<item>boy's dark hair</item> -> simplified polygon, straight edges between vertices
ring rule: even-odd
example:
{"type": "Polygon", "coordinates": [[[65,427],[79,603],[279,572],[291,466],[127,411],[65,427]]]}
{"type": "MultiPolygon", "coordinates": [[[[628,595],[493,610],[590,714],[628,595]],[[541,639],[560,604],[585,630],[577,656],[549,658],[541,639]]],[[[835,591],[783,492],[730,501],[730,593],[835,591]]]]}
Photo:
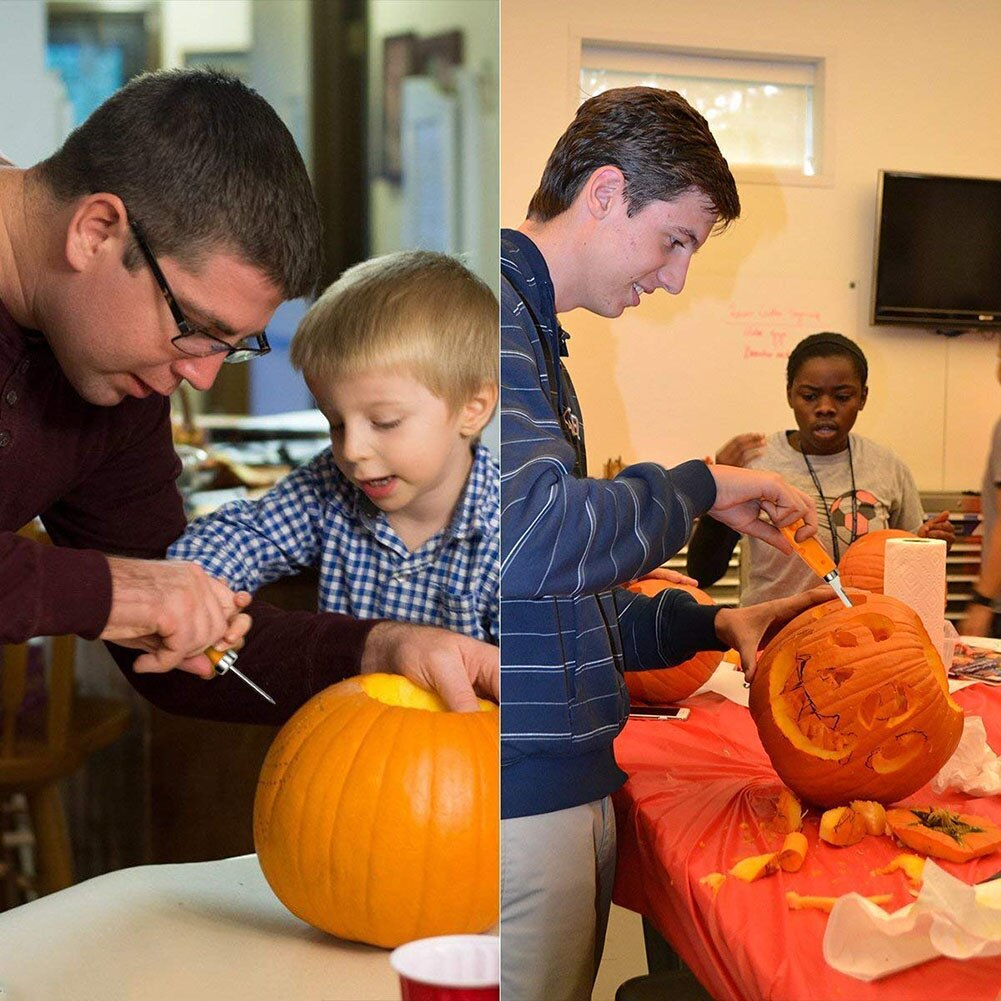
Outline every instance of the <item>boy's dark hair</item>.
{"type": "Polygon", "coordinates": [[[724,226],[738,217],[741,209],[734,179],[704,118],[679,93],[646,86],[610,89],[582,103],[573,121],[554,148],[528,210],[528,219],[545,223],[568,209],[591,174],[601,166],[614,165],[625,175],[628,213],[631,217],[651,201],[670,201],[692,189],[702,192],[724,226]]]}
{"type": "Polygon", "coordinates": [[[853,341],[839,333],[833,332],[821,332],[806,337],[795,346],[788,359],[786,373],[787,389],[791,389],[794,380],[799,370],[805,362],[814,358],[839,356],[848,358],[853,364],[863,389],[867,384],[868,368],[867,359],[859,346],[853,341]]]}
{"type": "MultiPolygon", "coordinates": [[[[231,76],[214,70],[178,70],[142,74],[117,91],[68,136],[61,149],[32,169],[59,201],[70,201],[97,191],[120,196],[131,216],[140,222],[155,254],[171,256],[191,268],[197,268],[208,253],[224,249],[262,272],[290,299],[312,293],[319,278],[321,233],[318,211],[305,166],[290,133],[271,106],[259,94],[231,76]]],[[[125,255],[125,265],[132,271],[143,261],[135,242],[125,255]]]]}

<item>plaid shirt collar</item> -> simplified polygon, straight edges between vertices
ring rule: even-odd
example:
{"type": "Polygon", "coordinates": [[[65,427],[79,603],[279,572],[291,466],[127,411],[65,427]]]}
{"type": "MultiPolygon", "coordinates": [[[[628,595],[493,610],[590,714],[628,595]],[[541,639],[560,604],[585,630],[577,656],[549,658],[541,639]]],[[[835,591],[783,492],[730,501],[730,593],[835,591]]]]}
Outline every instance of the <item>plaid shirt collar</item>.
{"type": "MultiPolygon", "coordinates": [[[[477,505],[476,498],[482,498],[492,477],[492,458],[489,449],[478,443],[473,450],[473,462],[460,501],[448,525],[424,544],[421,549],[437,545],[441,540],[453,538],[463,540],[486,534],[492,519],[496,520],[496,512],[491,510],[497,505],[477,505]]],[[[396,540],[396,534],[392,529],[385,514],[360,490],[354,489],[354,513],[369,532],[384,542],[396,540]]]]}

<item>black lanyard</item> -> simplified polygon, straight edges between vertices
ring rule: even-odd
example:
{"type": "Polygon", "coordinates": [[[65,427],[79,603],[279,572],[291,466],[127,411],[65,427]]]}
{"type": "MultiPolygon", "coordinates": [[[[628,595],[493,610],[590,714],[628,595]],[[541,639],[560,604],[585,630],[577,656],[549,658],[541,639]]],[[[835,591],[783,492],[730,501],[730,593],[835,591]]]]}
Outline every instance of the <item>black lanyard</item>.
{"type": "MultiPolygon", "coordinates": [[[[806,453],[802,452],[803,457],[818,494],[823,505],[832,539],[834,562],[838,563],[840,559],[840,548],[837,533],[834,527],[830,508],[827,502],[818,477],[806,453]]],[[[850,436],[847,441],[848,460],[851,479],[851,491],[852,517],[850,529],[850,545],[857,539],[857,508],[858,504],[852,457],[850,436]]]]}

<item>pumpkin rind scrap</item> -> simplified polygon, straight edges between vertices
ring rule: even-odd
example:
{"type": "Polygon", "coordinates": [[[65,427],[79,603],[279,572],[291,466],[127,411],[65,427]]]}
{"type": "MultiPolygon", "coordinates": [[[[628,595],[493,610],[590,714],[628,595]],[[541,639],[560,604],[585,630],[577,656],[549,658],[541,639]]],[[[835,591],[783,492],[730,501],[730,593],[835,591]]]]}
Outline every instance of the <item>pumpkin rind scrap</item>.
{"type": "Polygon", "coordinates": [[[997,851],[1001,844],[1001,828],[991,820],[976,815],[952,813],[946,809],[908,807],[887,810],[887,824],[892,834],[907,847],[926,855],[959,863],[997,851]]]}
{"type": "MultiPolygon", "coordinates": [[[[699,652],[688,660],[671,667],[625,672],[625,678],[630,697],[634,700],[654,705],[670,703],[686,698],[702,687],[715,671],[722,659],[722,651],[699,652]]],[[[711,597],[696,587],[659,580],[640,580],[627,585],[625,589],[652,597],[666,589],[681,589],[692,595],[699,604],[708,605],[715,604],[711,597]]]]}
{"type": "Polygon", "coordinates": [[[494,705],[482,701],[480,713],[447,712],[437,698],[396,675],[368,675],[343,681],[316,695],[285,724],[272,744],[261,771],[254,808],[255,845],[263,873],[278,898],[299,918],[336,936],[388,948],[427,936],[482,932],[497,921],[499,881],[498,714],[494,705]]]}
{"type": "Polygon", "coordinates": [[[915,538],[914,533],[895,529],[881,529],[862,535],[847,548],[839,564],[839,572],[843,586],[865,590],[874,593],[882,593],[884,585],[885,548],[887,540],[895,538],[915,538]]]}
{"type": "Polygon", "coordinates": [[[859,843],[867,834],[865,819],[862,814],[847,806],[829,808],[820,817],[819,838],[824,841],[835,846],[842,847],[850,846],[859,843]]]}
{"type": "Polygon", "coordinates": [[[762,743],[781,781],[805,800],[827,808],[859,799],[891,803],[909,795],[930,780],[955,750],[962,732],[963,710],[949,697],[945,669],[917,614],[906,604],[884,595],[858,595],[852,609],[835,600],[809,609],[784,626],[760,656],[748,703],[762,743]]]}

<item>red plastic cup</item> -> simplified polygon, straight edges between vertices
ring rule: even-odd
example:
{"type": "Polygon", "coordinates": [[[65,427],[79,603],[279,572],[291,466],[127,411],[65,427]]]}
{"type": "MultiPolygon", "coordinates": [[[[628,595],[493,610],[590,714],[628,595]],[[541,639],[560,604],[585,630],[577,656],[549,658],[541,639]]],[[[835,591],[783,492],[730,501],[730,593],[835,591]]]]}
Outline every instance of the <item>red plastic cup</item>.
{"type": "Polygon", "coordinates": [[[486,935],[450,935],[417,940],[399,947],[391,953],[390,962],[400,977],[402,1001],[499,1001],[500,950],[498,937],[486,935]]]}

